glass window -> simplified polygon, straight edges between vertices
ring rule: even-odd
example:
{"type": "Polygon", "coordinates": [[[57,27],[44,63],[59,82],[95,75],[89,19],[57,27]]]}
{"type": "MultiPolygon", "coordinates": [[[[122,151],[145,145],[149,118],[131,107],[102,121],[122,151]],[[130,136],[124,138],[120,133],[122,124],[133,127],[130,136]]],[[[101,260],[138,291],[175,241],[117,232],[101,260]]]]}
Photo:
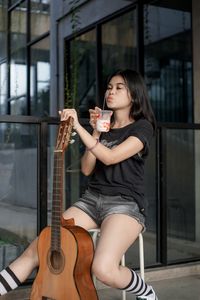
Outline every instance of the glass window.
{"type": "MultiPolygon", "coordinates": [[[[20,0],[8,0],[6,1],[8,4],[8,6],[12,6],[17,5],[18,2],[19,4],[20,0]]],[[[27,3],[29,0],[28,1],[24,0],[25,1],[22,0],[22,3],[20,4],[22,8],[23,6],[26,10],[27,4],[27,3]]]]}
{"type": "Polygon", "coordinates": [[[31,47],[31,58],[30,81],[30,86],[31,108],[31,115],[45,116],[49,116],[49,106],[50,98],[49,94],[50,82],[50,63],[49,46],[50,48],[49,41],[49,36],[48,38],[43,39],[39,42],[35,44],[31,47]]]}
{"type": "Polygon", "coordinates": [[[116,70],[119,69],[129,68],[136,69],[137,63],[137,35],[136,14],[135,9],[102,25],[102,53],[103,79],[116,70]]]}
{"type": "Polygon", "coordinates": [[[11,0],[7,2],[10,2],[10,6],[14,5],[20,0],[11,0]]]}
{"type": "Polygon", "coordinates": [[[0,46],[0,61],[4,58],[6,57],[6,41],[7,41],[6,37],[7,17],[7,1],[1,1],[0,4],[0,46]]]}
{"type": "Polygon", "coordinates": [[[31,10],[31,27],[30,25],[31,31],[31,39],[33,39],[49,31],[50,23],[49,15],[50,11],[50,0],[43,1],[39,0],[31,0],[30,8],[31,10]]]}
{"type": "Polygon", "coordinates": [[[145,163],[145,198],[147,202],[147,206],[146,213],[147,214],[146,221],[146,225],[147,229],[144,234],[145,244],[145,263],[147,266],[157,263],[157,251],[156,247],[157,243],[157,188],[156,184],[157,184],[156,164],[157,151],[156,148],[156,139],[154,138],[151,143],[150,152],[148,157],[145,163]]]}
{"type": "Polygon", "coordinates": [[[167,250],[168,257],[168,261],[171,262],[184,259],[197,258],[199,255],[199,242],[200,238],[199,231],[200,226],[199,221],[199,197],[198,195],[200,162],[199,159],[199,130],[181,129],[168,129],[167,132],[166,143],[167,149],[166,153],[167,163],[167,197],[168,235],[167,233],[168,241],[168,246],[167,250]],[[195,184],[196,181],[197,187],[195,184]]]}
{"type": "Polygon", "coordinates": [[[88,117],[88,112],[89,108],[94,107],[96,100],[96,33],[94,29],[90,31],[81,35],[74,40],[70,44],[70,51],[66,49],[66,65],[68,64],[68,60],[70,57],[70,77],[68,74],[68,70],[66,67],[66,76],[65,103],[65,107],[71,107],[71,106],[79,108],[81,118],[88,117]],[[74,101],[78,99],[78,102],[74,101]]]}
{"type": "Polygon", "coordinates": [[[0,63],[0,114],[6,114],[7,95],[7,67],[6,63],[2,63],[1,65],[0,63]]]}
{"type": "Polygon", "coordinates": [[[37,231],[37,176],[38,172],[37,167],[38,157],[37,146],[37,135],[38,129],[37,125],[18,124],[20,123],[10,124],[0,123],[0,176],[1,180],[0,189],[0,244],[4,249],[4,255],[1,256],[0,263],[0,269],[2,269],[17,257],[27,246],[30,240],[32,240],[36,237],[37,231]]]}
{"type": "Polygon", "coordinates": [[[11,0],[10,2],[10,6],[16,3],[18,0],[11,0]]]}
{"type": "Polygon", "coordinates": [[[0,114],[4,114],[6,113],[7,103],[7,64],[5,63],[6,57],[6,50],[7,40],[6,36],[7,28],[7,1],[2,0],[1,2],[0,0],[0,114]]]}
{"type": "Polygon", "coordinates": [[[14,9],[11,13],[11,26],[10,55],[10,87],[11,109],[11,114],[20,114],[22,115],[27,113],[26,95],[27,83],[27,76],[26,53],[26,9],[23,3],[14,9]]]}
{"type": "MultiPolygon", "coordinates": [[[[96,30],[92,30],[77,37],[74,41],[70,42],[70,50],[66,46],[66,66],[69,66],[68,61],[70,58],[70,68],[66,68],[65,82],[66,86],[65,91],[65,107],[76,107],[79,111],[80,118],[89,118],[88,109],[94,107],[96,102],[96,30]]],[[[77,138],[76,141],[68,150],[66,156],[66,168],[65,166],[66,174],[66,206],[77,200],[85,187],[86,177],[81,174],[80,169],[80,162],[81,152],[83,152],[84,148],[81,142],[77,138]]]]}
{"type": "Polygon", "coordinates": [[[161,1],[156,1],[156,5],[148,5],[144,6],[144,32],[145,54],[145,74],[151,100],[158,121],[187,122],[192,122],[192,108],[193,104],[192,97],[192,52],[191,15],[191,7],[188,1],[181,2],[181,8],[177,7],[171,1],[168,1],[168,5],[162,7],[161,1]],[[187,2],[187,6],[183,3],[187,2]]]}

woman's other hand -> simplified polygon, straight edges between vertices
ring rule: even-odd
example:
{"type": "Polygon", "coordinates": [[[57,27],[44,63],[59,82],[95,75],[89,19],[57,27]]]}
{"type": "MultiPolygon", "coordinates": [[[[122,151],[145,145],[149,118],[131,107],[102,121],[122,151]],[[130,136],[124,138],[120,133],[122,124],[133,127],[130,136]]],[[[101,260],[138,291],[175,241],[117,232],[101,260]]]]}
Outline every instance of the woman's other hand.
{"type": "Polygon", "coordinates": [[[90,116],[90,120],[89,122],[91,126],[95,131],[96,127],[96,122],[99,116],[101,109],[99,107],[95,107],[95,109],[89,109],[90,116]]]}

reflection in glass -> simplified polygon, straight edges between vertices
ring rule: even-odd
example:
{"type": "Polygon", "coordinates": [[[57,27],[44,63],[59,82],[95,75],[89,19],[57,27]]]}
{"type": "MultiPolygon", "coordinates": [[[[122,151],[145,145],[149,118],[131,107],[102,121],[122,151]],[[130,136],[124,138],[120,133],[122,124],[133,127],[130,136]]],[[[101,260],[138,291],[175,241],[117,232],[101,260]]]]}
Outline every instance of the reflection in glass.
{"type": "Polygon", "coordinates": [[[31,47],[31,58],[30,81],[30,85],[31,107],[31,115],[45,116],[49,115],[49,106],[50,98],[49,94],[50,76],[50,63],[49,46],[50,48],[49,41],[49,36],[48,38],[43,39],[39,42],[35,44],[31,47]]]}
{"type": "MultiPolygon", "coordinates": [[[[94,107],[96,102],[96,34],[94,29],[81,35],[70,43],[70,50],[66,47],[66,65],[70,66],[70,70],[66,66],[65,85],[66,83],[65,94],[65,107],[74,107],[79,109],[79,114],[81,118],[88,118],[89,116],[88,109],[94,107]],[[70,56],[70,64],[67,62],[70,56]],[[70,77],[68,73],[70,71],[70,77]]],[[[68,166],[66,166],[66,188],[70,188],[66,192],[66,201],[76,201],[80,195],[81,186],[84,180],[81,181],[80,174],[80,151],[81,145],[78,140],[77,142],[70,146],[67,162],[68,162],[68,166]]]]}
{"type": "Polygon", "coordinates": [[[152,104],[158,121],[188,122],[192,122],[192,51],[191,47],[192,43],[191,22],[191,8],[189,4],[187,10],[175,9],[175,5],[167,7],[161,7],[161,4],[156,6],[150,5],[144,5],[144,26],[145,60],[145,75],[148,86],[152,104]]]}
{"type": "MultiPolygon", "coordinates": [[[[11,6],[17,4],[15,3],[19,2],[19,0],[11,0],[7,2],[11,2],[10,3],[11,6]]],[[[26,6],[26,3],[22,4],[25,6],[26,6]]],[[[28,1],[23,1],[26,2],[28,1]]]]}
{"type": "Polygon", "coordinates": [[[30,6],[31,12],[31,27],[30,25],[31,31],[31,39],[33,39],[49,31],[50,23],[49,15],[50,11],[50,0],[43,1],[37,0],[31,0],[30,6]]]}
{"type": "Polygon", "coordinates": [[[6,63],[2,63],[1,65],[0,63],[0,114],[5,114],[7,113],[6,109],[7,93],[7,68],[6,63]]]}
{"type": "Polygon", "coordinates": [[[10,124],[0,123],[0,176],[1,180],[0,189],[0,244],[5,246],[5,254],[0,261],[0,269],[8,265],[8,263],[14,259],[26,248],[28,243],[36,237],[37,229],[37,162],[38,158],[37,149],[37,133],[38,129],[36,125],[10,124]]]}
{"type": "Polygon", "coordinates": [[[195,186],[196,176],[198,176],[200,168],[199,159],[195,150],[198,145],[196,144],[195,137],[199,132],[187,129],[167,129],[167,139],[166,143],[167,147],[167,202],[168,230],[168,261],[171,262],[183,259],[195,258],[199,256],[199,243],[200,237],[196,235],[200,224],[196,225],[199,223],[198,208],[196,211],[195,207],[198,207],[198,202],[196,190],[199,187],[195,186]]]}
{"type": "Polygon", "coordinates": [[[145,243],[147,246],[144,251],[145,251],[145,264],[148,265],[152,265],[156,263],[158,255],[157,256],[157,251],[156,247],[157,243],[156,241],[157,237],[157,216],[156,218],[157,210],[157,186],[156,188],[157,181],[157,177],[155,165],[156,165],[156,158],[157,154],[156,149],[156,138],[155,138],[151,141],[150,152],[149,150],[149,155],[145,163],[145,198],[147,202],[146,213],[147,215],[146,220],[146,224],[147,230],[144,234],[145,243]],[[151,249],[151,251],[148,250],[151,249]]]}
{"type": "MultiPolygon", "coordinates": [[[[69,107],[71,106],[75,107],[79,107],[80,117],[88,117],[88,108],[94,107],[96,98],[96,41],[96,34],[94,29],[90,31],[81,35],[74,40],[70,44],[70,77],[66,72],[65,107],[69,107]],[[69,101],[69,93],[72,99],[73,100],[69,101]],[[77,100],[78,98],[78,103],[73,99],[77,100]]],[[[66,65],[67,67],[69,57],[66,47],[66,65]]]]}
{"type": "Polygon", "coordinates": [[[7,17],[7,1],[4,0],[0,2],[0,35],[0,61],[4,58],[6,57],[6,35],[7,17]]]}
{"type": "Polygon", "coordinates": [[[23,3],[11,12],[11,27],[10,25],[11,30],[10,51],[10,87],[11,109],[11,114],[20,114],[22,115],[27,113],[26,101],[27,75],[26,56],[26,10],[23,3]]]}
{"type": "Polygon", "coordinates": [[[136,15],[135,10],[133,10],[104,24],[102,27],[102,54],[103,74],[103,78],[107,77],[111,73],[117,69],[129,68],[136,69],[137,64],[136,63],[137,59],[136,55],[137,43],[137,34],[136,15]]]}

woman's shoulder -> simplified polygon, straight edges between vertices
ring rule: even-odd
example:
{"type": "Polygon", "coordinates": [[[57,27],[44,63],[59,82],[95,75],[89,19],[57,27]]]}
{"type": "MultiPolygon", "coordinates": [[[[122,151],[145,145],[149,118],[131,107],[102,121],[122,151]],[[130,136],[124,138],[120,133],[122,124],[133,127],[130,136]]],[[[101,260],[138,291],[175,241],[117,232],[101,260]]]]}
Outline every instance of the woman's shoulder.
{"type": "Polygon", "coordinates": [[[150,121],[144,118],[141,118],[139,119],[134,122],[133,122],[131,127],[134,128],[145,127],[154,129],[153,128],[153,126],[150,121]]]}
{"type": "Polygon", "coordinates": [[[152,125],[150,121],[144,118],[142,118],[135,121],[130,128],[128,135],[140,136],[145,136],[152,137],[154,133],[153,125],[152,125]]]}

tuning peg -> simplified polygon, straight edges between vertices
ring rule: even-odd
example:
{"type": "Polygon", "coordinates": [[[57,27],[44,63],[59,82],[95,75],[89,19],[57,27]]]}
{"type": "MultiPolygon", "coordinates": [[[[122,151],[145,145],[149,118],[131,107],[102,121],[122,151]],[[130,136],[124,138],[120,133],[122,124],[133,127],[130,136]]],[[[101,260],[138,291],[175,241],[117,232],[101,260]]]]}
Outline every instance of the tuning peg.
{"type": "Polygon", "coordinates": [[[78,133],[74,131],[74,132],[71,133],[71,136],[74,136],[78,133]]]}
{"type": "Polygon", "coordinates": [[[72,144],[76,141],[73,139],[72,139],[68,142],[71,144],[72,144]]]}

